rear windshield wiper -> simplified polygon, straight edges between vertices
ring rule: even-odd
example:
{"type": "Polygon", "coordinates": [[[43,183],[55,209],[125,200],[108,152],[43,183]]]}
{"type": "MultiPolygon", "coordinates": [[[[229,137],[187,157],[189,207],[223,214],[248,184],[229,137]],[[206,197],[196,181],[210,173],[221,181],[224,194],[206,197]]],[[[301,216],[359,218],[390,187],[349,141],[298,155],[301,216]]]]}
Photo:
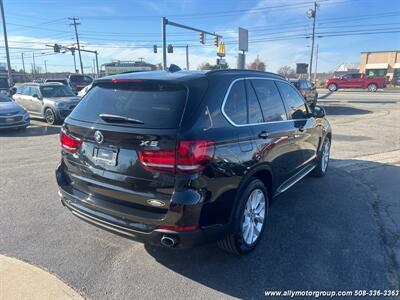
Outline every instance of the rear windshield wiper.
{"type": "Polygon", "coordinates": [[[132,118],[117,115],[105,114],[100,114],[99,117],[105,121],[108,122],[118,122],[125,123],[142,124],[143,126],[144,122],[143,121],[132,118]]]}

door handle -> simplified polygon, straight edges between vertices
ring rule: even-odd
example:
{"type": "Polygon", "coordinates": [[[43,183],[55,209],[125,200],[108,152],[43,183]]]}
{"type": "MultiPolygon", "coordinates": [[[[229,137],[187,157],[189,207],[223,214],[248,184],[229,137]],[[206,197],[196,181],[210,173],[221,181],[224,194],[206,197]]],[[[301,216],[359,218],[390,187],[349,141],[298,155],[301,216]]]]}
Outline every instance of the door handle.
{"type": "Polygon", "coordinates": [[[269,133],[266,131],[261,131],[263,132],[259,133],[258,137],[264,139],[265,139],[269,137],[269,133]]]}

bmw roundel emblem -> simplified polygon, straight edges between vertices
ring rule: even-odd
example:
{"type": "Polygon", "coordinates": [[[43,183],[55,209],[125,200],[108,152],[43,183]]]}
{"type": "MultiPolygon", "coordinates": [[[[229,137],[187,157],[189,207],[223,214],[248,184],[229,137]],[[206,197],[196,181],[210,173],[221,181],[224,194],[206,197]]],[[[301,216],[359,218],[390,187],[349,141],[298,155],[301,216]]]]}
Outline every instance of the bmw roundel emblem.
{"type": "Polygon", "coordinates": [[[104,139],[103,134],[99,131],[95,131],[94,136],[95,141],[98,143],[102,143],[104,139]]]}

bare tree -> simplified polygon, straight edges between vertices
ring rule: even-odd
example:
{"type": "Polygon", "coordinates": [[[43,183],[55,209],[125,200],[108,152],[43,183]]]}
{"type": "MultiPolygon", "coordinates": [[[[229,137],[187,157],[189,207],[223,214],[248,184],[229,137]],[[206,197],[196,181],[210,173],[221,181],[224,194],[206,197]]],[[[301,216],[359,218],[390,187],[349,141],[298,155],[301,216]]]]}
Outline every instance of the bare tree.
{"type": "Polygon", "coordinates": [[[212,65],[208,62],[202,62],[198,67],[199,70],[214,70],[223,69],[227,69],[229,68],[228,64],[222,65],[212,65]]]}
{"type": "Polygon", "coordinates": [[[257,54],[257,58],[251,63],[247,65],[247,68],[250,69],[255,70],[264,71],[266,70],[266,66],[264,62],[260,60],[258,55],[257,54]]]}
{"type": "Polygon", "coordinates": [[[296,73],[294,69],[292,67],[288,66],[284,66],[280,68],[277,71],[278,74],[283,76],[287,78],[292,78],[296,77],[296,73]]]}

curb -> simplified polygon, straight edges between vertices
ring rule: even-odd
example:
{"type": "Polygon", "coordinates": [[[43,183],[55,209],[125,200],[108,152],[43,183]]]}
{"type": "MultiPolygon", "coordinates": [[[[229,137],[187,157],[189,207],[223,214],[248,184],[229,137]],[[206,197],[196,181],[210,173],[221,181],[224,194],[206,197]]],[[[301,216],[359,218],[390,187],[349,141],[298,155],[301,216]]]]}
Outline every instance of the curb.
{"type": "Polygon", "coordinates": [[[43,300],[47,299],[70,300],[83,300],[84,298],[70,287],[55,276],[44,270],[15,258],[0,255],[0,299],[20,299],[43,300]]]}

